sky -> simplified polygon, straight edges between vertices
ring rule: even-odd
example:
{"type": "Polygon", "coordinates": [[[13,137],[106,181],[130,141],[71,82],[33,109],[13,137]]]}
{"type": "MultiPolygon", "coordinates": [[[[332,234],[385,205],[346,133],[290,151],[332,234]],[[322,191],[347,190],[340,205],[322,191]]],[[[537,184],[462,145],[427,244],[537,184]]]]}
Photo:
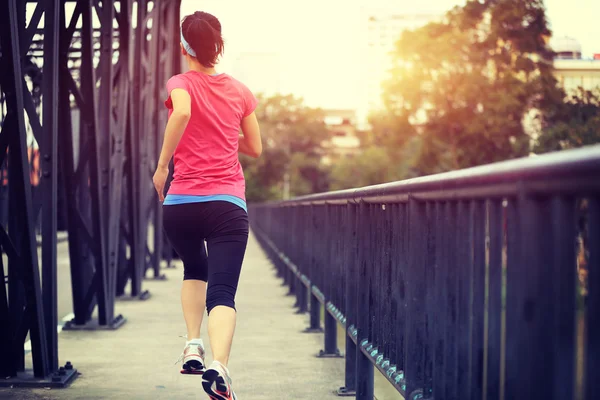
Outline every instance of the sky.
{"type": "MultiPolygon", "coordinates": [[[[300,1],[282,0],[182,0],[181,16],[200,10],[214,14],[221,22],[227,50],[218,69],[229,74],[236,69],[236,60],[242,52],[266,52],[279,54],[281,73],[281,91],[303,97],[308,105],[329,108],[353,108],[359,102],[361,94],[357,84],[366,71],[360,69],[361,55],[358,49],[362,33],[359,23],[363,21],[361,9],[365,4],[387,8],[397,13],[443,13],[456,5],[463,5],[465,0],[304,0],[300,1]]],[[[600,13],[600,0],[546,0],[547,14],[554,36],[568,36],[576,38],[582,44],[584,57],[600,52],[600,25],[597,20],[600,13]]]]}

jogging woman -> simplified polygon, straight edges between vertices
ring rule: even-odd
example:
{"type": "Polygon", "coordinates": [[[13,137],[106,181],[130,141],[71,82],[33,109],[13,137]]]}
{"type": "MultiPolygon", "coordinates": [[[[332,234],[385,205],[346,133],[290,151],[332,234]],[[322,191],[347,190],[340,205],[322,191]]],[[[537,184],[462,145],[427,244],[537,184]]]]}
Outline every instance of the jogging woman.
{"type": "Polygon", "coordinates": [[[259,127],[254,111],[258,101],[245,85],[225,73],[217,73],[215,66],[224,49],[220,21],[212,15],[204,12],[197,12],[184,18],[181,28],[181,51],[187,60],[189,71],[172,77],[167,82],[168,97],[164,104],[170,111],[163,144],[153,182],[163,206],[164,229],[170,242],[185,265],[181,295],[182,307],[187,329],[187,340],[182,356],[183,360],[182,373],[203,374],[203,388],[212,400],[236,400],[227,366],[236,322],[235,296],[247,243],[249,227],[245,198],[245,182],[238,156],[240,152],[256,158],[260,156],[262,149],[259,127]],[[205,307],[208,314],[208,332],[213,358],[212,364],[205,369],[204,357],[205,349],[199,336],[205,307]],[[174,156],[174,175],[167,196],[163,197],[169,162],[174,156]],[[206,240],[208,253],[204,244],[206,240]]]}

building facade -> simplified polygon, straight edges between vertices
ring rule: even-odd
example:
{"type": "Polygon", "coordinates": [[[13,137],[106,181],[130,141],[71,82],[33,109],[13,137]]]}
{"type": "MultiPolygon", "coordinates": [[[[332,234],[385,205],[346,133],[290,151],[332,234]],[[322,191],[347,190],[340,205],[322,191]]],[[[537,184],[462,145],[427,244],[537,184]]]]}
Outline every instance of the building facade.
{"type": "Polygon", "coordinates": [[[595,55],[594,58],[582,58],[582,49],[580,43],[575,39],[567,37],[559,37],[552,40],[550,44],[553,50],[556,54],[554,62],[555,74],[559,84],[568,94],[572,94],[580,87],[586,90],[600,90],[600,55],[595,55]]]}
{"type": "Polygon", "coordinates": [[[328,165],[337,159],[354,155],[360,150],[360,140],[358,136],[356,127],[357,123],[356,113],[354,110],[334,109],[324,109],[325,116],[324,121],[330,132],[330,138],[321,144],[325,152],[322,159],[323,164],[328,165]]]}
{"type": "Polygon", "coordinates": [[[600,60],[570,59],[557,59],[554,61],[555,75],[560,85],[568,94],[572,93],[580,87],[586,90],[600,90],[600,60]]]}

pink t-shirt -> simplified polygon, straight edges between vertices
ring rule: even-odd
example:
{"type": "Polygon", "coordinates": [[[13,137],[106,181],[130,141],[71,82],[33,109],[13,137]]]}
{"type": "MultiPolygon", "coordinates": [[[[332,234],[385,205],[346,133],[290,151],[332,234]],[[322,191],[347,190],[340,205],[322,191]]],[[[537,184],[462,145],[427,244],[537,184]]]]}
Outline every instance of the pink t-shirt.
{"type": "Polygon", "coordinates": [[[191,96],[191,117],[182,137],[174,153],[174,170],[173,179],[168,194],[191,195],[232,195],[245,200],[245,181],[238,155],[239,132],[242,119],[254,111],[257,105],[257,99],[245,85],[227,74],[209,75],[194,71],[190,71],[183,74],[175,75],[167,81],[168,98],[165,103],[171,117],[173,109],[171,91],[176,88],[185,89],[191,96]]]}

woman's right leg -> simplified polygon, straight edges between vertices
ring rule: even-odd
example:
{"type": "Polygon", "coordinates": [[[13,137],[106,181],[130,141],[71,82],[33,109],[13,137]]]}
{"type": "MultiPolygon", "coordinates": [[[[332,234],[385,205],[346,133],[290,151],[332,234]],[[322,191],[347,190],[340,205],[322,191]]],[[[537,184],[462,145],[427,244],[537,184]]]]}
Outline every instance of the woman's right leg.
{"type": "Polygon", "coordinates": [[[225,366],[228,364],[236,322],[235,296],[238,284],[248,239],[248,217],[244,210],[235,205],[223,202],[219,207],[219,223],[216,229],[208,235],[207,240],[208,245],[209,273],[207,295],[208,327],[209,337],[214,360],[225,366]]]}
{"type": "Polygon", "coordinates": [[[227,366],[229,359],[236,322],[236,310],[226,306],[216,306],[211,312],[208,319],[208,331],[211,348],[214,360],[219,362],[225,366],[227,366]]]}

